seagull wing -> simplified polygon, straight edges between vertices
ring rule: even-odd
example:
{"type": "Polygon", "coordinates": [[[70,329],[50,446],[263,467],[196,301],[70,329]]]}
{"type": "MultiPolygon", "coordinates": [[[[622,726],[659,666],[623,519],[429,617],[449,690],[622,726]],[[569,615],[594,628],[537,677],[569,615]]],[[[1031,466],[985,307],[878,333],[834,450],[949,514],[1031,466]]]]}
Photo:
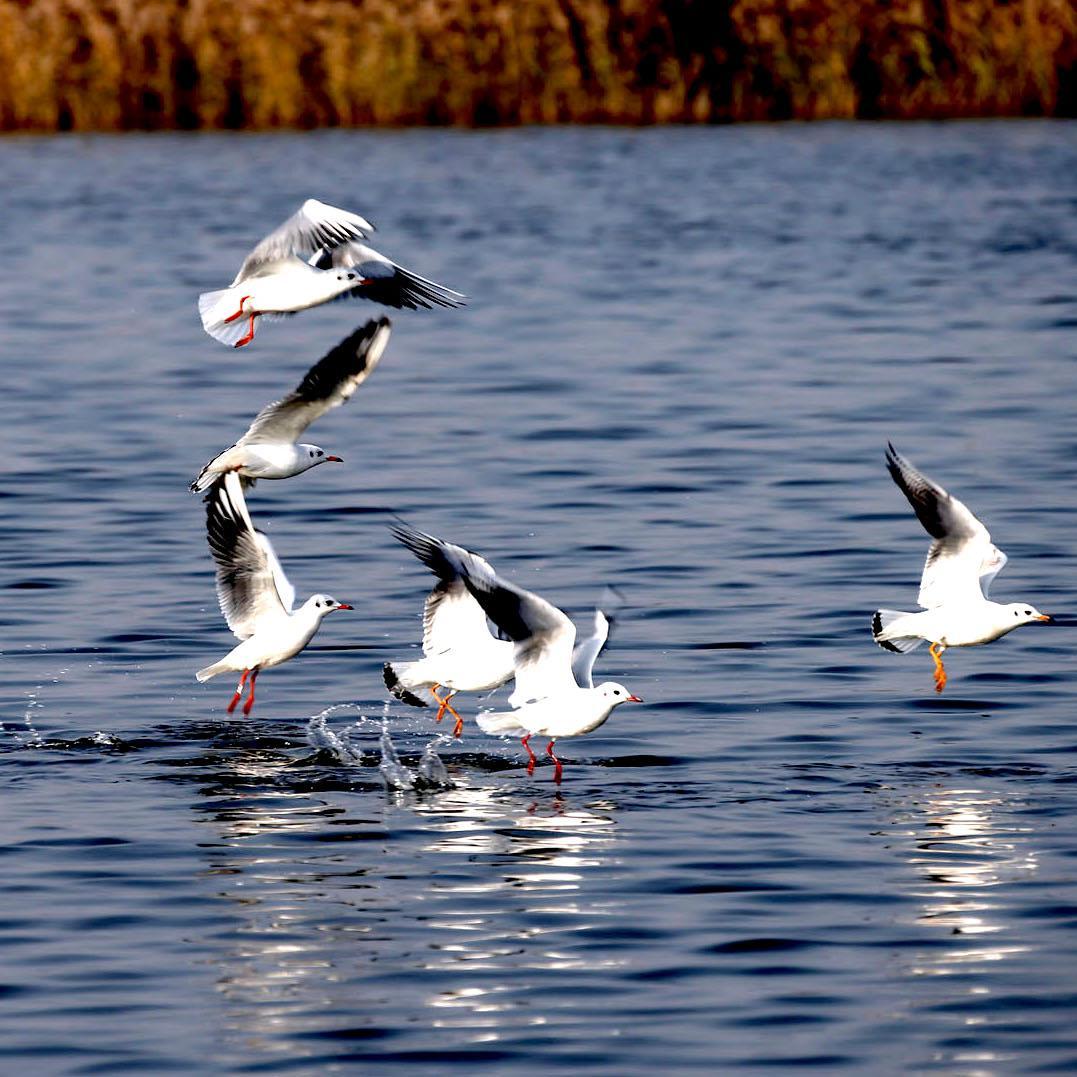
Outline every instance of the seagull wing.
{"type": "Polygon", "coordinates": [[[392,325],[387,317],[366,323],[339,343],[311,368],[296,389],[283,398],[264,407],[237,444],[242,445],[260,441],[294,443],[308,426],[327,411],[344,403],[366,379],[378,364],[388,342],[392,325]]]}
{"type": "Polygon", "coordinates": [[[575,626],[563,612],[539,596],[499,578],[482,558],[466,553],[458,566],[469,589],[490,619],[515,645],[514,659],[516,687],[509,701],[515,707],[531,701],[575,690],[576,685],[572,675],[572,656],[576,633],[575,626]]]}
{"type": "Polygon", "coordinates": [[[582,688],[594,688],[592,672],[594,664],[606,645],[618,612],[623,605],[623,597],[617,589],[607,586],[602,596],[599,606],[594,612],[594,622],[591,634],[576,643],[572,656],[572,674],[577,685],[582,688]]]}
{"type": "Polygon", "coordinates": [[[423,620],[423,650],[426,655],[441,654],[451,650],[466,651],[470,645],[487,643],[492,637],[488,627],[486,614],[468,589],[458,566],[462,557],[470,556],[490,568],[482,559],[466,550],[403,524],[396,524],[391,529],[394,536],[437,576],[438,581],[425,600],[423,620]]]}
{"type": "Polygon", "coordinates": [[[353,297],[367,299],[389,307],[411,309],[440,307],[459,307],[465,305],[466,297],[460,293],[411,272],[396,264],[372,248],[356,242],[350,242],[316,251],[309,264],[323,270],[339,268],[355,269],[366,282],[344,293],[339,298],[353,297]]]}
{"type": "Polygon", "coordinates": [[[231,630],[242,641],[254,634],[265,620],[283,617],[290,613],[295,596],[267,537],[253,528],[243,495],[239,476],[230,472],[212,486],[206,497],[207,539],[217,567],[216,584],[220,609],[231,630]]]}
{"type": "Polygon", "coordinates": [[[979,600],[986,595],[987,588],[1006,562],[1006,556],[992,544],[988,531],[964,504],[920,472],[888,444],[887,465],[891,475],[906,496],[924,527],[933,538],[924,567],[918,601],[922,608],[933,608],[948,602],[979,600]]]}
{"type": "Polygon", "coordinates": [[[330,248],[349,241],[364,238],[374,230],[373,225],[357,214],[308,198],[297,212],[262,240],[246,257],[232,285],[259,274],[265,267],[294,256],[308,257],[311,252],[321,248],[330,248]]]}

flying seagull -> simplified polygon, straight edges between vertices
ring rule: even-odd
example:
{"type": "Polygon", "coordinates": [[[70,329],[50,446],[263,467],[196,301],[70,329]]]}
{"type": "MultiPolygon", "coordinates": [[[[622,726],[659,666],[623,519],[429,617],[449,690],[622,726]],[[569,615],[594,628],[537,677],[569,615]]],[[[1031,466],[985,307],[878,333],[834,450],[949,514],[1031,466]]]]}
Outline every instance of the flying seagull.
{"type": "Polygon", "coordinates": [[[209,462],[190,486],[192,491],[204,491],[225,472],[238,472],[247,487],[259,479],[286,479],[326,462],[341,462],[341,457],[327,454],[320,446],[296,442],[307,427],[327,411],[344,403],[375,369],[383,353],[391,332],[390,319],[383,318],[369,322],[348,336],[310,369],[294,391],[263,408],[240,439],[209,462]]]}
{"type": "Polygon", "coordinates": [[[248,344],[255,335],[255,319],[290,315],[333,300],[349,297],[368,298],[388,306],[408,309],[463,306],[465,296],[404,269],[362,243],[374,227],[361,216],[309,198],[294,215],[261,241],[247,256],[229,288],[200,294],[198,306],[204,328],[212,337],[238,348],[248,344]]]}
{"type": "Polygon", "coordinates": [[[986,528],[965,505],[910,464],[888,443],[886,459],[891,476],[908,499],[921,523],[933,539],[926,559],[918,600],[923,611],[914,613],[885,609],[875,611],[871,626],[875,641],[886,649],[901,653],[909,652],[926,640],[935,665],[935,687],[940,693],[948,681],[941,657],[946,648],[990,643],[1024,624],[1052,621],[1028,602],[1001,604],[988,600],[989,586],[1007,562],[1007,556],[993,544],[986,528]]]}
{"type": "Polygon", "coordinates": [[[303,650],[316,633],[324,617],[334,611],[354,608],[323,593],[311,595],[301,607],[294,609],[295,591],[287,579],[267,537],[253,527],[243,496],[240,476],[230,471],[212,487],[206,497],[207,537],[216,565],[216,586],[220,609],[227,623],[241,643],[220,660],[196,672],[200,682],[226,672],[243,673],[226,711],[233,712],[249,679],[249,694],[242,711],[248,716],[254,703],[255,681],[260,671],[288,660],[303,650]]]}

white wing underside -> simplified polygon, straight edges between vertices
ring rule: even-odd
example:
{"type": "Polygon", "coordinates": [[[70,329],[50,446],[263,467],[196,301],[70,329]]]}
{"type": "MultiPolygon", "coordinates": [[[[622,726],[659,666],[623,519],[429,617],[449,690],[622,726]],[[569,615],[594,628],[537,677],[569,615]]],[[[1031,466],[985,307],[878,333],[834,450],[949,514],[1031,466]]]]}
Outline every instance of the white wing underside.
{"type": "Polygon", "coordinates": [[[486,615],[479,604],[467,589],[464,582],[460,580],[446,587],[435,587],[427,597],[424,609],[424,632],[422,644],[425,655],[431,656],[453,651],[465,652],[475,647],[488,645],[493,638],[488,626],[486,615]]]}
{"type": "Polygon", "coordinates": [[[221,612],[234,635],[241,640],[247,640],[268,622],[285,617],[292,611],[296,593],[288,580],[268,538],[253,527],[243,494],[240,476],[232,471],[224,477],[224,486],[231,506],[238,518],[238,530],[231,532],[235,537],[232,547],[231,585],[224,584],[219,570],[217,589],[221,612]]]}
{"type": "Polygon", "coordinates": [[[992,544],[988,533],[984,530],[981,535],[966,539],[959,544],[949,540],[938,540],[930,547],[922,578],[917,602],[922,608],[929,609],[953,602],[974,602],[988,597],[990,585],[1008,561],[1006,554],[992,544]]]}
{"type": "Polygon", "coordinates": [[[580,688],[593,688],[593,669],[595,662],[606,644],[609,633],[609,621],[601,609],[595,609],[594,614],[594,626],[591,634],[578,642],[573,650],[572,663],[573,679],[580,688]]]}
{"type": "Polygon", "coordinates": [[[508,700],[511,707],[519,707],[529,702],[576,691],[577,685],[572,673],[572,661],[576,630],[574,625],[565,618],[566,623],[546,631],[534,634],[528,639],[517,643],[514,654],[515,670],[515,688],[508,700]]]}

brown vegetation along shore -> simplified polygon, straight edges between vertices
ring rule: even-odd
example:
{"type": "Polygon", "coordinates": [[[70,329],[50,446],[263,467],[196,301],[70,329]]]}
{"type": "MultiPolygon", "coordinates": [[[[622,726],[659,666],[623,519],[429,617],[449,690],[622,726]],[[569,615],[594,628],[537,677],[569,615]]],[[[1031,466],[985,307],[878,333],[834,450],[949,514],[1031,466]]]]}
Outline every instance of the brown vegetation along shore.
{"type": "Polygon", "coordinates": [[[1068,0],[476,0],[0,0],[0,130],[79,130],[237,128],[436,124],[474,125],[573,122],[651,123],[858,117],[918,117],[1077,114],[1077,7],[1068,0]]]}

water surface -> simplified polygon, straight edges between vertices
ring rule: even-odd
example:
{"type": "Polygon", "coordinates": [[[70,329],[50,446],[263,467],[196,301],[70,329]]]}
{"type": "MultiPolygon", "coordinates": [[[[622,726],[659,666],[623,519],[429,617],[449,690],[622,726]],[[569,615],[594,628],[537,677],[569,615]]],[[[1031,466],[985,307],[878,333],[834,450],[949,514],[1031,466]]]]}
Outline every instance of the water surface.
{"type": "Polygon", "coordinates": [[[870,611],[913,604],[927,540],[882,463],[887,438],[971,505],[1012,558],[993,594],[1075,612],[1077,128],[1065,122],[943,125],[14,139],[2,144],[5,526],[0,532],[3,642],[0,1059],[13,1073],[322,1072],[391,1062],[399,1072],[630,1073],[749,1069],[986,1074],[1075,1068],[1076,785],[1072,629],[1025,628],[988,648],[949,653],[947,693],[935,696],[927,654],[889,655],[870,641],[870,611]],[[194,297],[229,280],[250,245],[310,194],[374,218],[381,250],[473,297],[467,310],[401,314],[377,374],[310,436],[347,463],[257,488],[250,502],[302,596],[325,589],[357,610],[332,616],[304,656],[264,675],[250,720],[223,714],[232,684],[192,678],[233,643],[216,609],[200,504],[185,483],[375,307],[343,303],[260,329],[253,347],[233,353],[201,332],[194,297]],[[559,791],[546,765],[527,777],[518,745],[478,735],[433,743],[432,714],[384,701],[380,664],[413,653],[428,576],[388,534],[389,513],[485,553],[504,573],[584,618],[607,582],[629,602],[598,670],[645,697],[589,737],[562,743],[567,773],[559,791]],[[434,780],[387,790],[381,767],[386,729],[405,772],[434,780]]]}

